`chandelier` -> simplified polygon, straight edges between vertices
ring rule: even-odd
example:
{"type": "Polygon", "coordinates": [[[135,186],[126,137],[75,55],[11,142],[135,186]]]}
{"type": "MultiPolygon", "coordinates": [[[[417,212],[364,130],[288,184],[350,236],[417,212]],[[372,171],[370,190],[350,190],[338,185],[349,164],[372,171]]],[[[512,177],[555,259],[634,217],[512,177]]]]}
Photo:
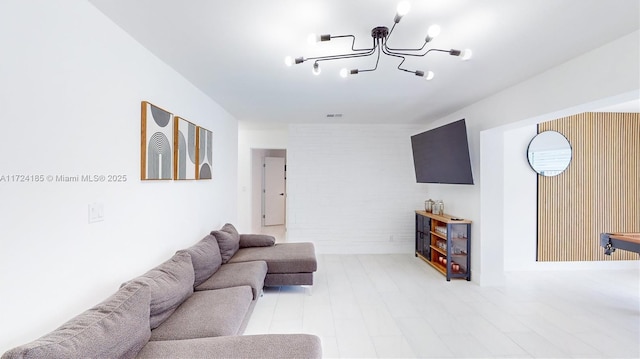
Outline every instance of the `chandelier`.
{"type": "Polygon", "coordinates": [[[383,54],[401,59],[397,68],[402,71],[414,74],[427,80],[433,79],[434,75],[433,71],[412,70],[402,67],[407,57],[423,57],[432,52],[436,52],[447,53],[452,56],[460,57],[464,61],[470,59],[472,55],[471,50],[443,49],[431,48],[425,49],[428,43],[432,41],[440,32],[440,27],[437,25],[431,25],[428,29],[424,42],[420,48],[393,48],[387,45],[396,25],[400,22],[401,18],[409,12],[410,8],[410,3],[404,0],[398,4],[394,22],[391,28],[380,26],[374,27],[371,31],[371,36],[373,39],[373,44],[371,48],[355,48],[355,35],[343,35],[333,36],[328,34],[317,36],[314,34],[309,35],[309,42],[322,42],[329,41],[333,39],[351,38],[351,52],[343,54],[313,57],[298,57],[294,59],[290,56],[285,57],[285,65],[290,66],[303,63],[307,61],[313,61],[313,74],[318,75],[321,73],[320,63],[324,61],[331,61],[352,58],[365,57],[376,55],[376,60],[374,68],[364,69],[352,69],[349,71],[344,67],[340,72],[340,76],[345,77],[361,73],[374,71],[377,69],[381,54],[383,54]]]}

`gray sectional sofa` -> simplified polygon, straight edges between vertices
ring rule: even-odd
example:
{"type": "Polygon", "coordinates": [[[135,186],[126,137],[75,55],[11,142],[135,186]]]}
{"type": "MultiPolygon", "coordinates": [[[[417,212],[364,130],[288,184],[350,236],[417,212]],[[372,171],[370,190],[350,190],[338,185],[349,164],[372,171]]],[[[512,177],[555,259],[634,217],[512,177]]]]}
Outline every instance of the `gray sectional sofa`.
{"type": "Polygon", "coordinates": [[[123,284],[117,292],[101,303],[70,320],[54,331],[34,341],[12,349],[2,355],[2,359],[25,358],[322,358],[321,340],[317,336],[304,334],[282,334],[242,335],[264,285],[313,285],[313,274],[317,268],[313,244],[309,243],[275,244],[274,237],[261,235],[240,235],[230,223],[219,230],[214,231],[189,248],[177,251],[173,257],[142,275],[123,284]]]}

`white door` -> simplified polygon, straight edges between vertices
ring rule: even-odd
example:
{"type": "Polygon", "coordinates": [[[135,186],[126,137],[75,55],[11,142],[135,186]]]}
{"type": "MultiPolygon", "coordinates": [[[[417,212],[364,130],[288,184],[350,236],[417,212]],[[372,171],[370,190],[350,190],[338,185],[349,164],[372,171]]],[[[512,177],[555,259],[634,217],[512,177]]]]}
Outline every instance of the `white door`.
{"type": "Polygon", "coordinates": [[[264,182],[263,193],[263,222],[265,226],[278,225],[283,225],[285,221],[285,158],[275,157],[265,157],[264,160],[263,184],[264,182]]]}

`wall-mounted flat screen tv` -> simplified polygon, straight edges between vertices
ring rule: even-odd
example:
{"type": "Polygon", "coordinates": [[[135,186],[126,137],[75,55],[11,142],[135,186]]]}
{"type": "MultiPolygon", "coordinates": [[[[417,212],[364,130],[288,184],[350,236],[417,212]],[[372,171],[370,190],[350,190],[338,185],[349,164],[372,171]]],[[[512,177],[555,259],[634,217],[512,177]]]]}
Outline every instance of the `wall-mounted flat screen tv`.
{"type": "Polygon", "coordinates": [[[415,135],[411,136],[411,141],[417,183],[473,184],[473,180],[465,120],[464,119],[415,135]]]}

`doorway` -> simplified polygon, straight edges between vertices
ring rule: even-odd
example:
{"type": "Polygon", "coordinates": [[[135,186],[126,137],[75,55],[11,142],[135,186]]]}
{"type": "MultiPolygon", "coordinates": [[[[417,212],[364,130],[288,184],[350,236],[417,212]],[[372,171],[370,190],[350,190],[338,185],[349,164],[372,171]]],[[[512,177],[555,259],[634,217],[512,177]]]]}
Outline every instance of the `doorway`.
{"type": "MultiPolygon", "coordinates": [[[[251,149],[251,219],[252,233],[258,233],[271,234],[275,232],[284,234],[285,230],[286,216],[286,149],[251,149]]],[[[279,235],[275,238],[283,237],[279,235]]]]}
{"type": "Polygon", "coordinates": [[[263,170],[262,211],[262,226],[285,225],[285,195],[286,187],[285,183],[286,175],[286,169],[285,158],[281,157],[264,157],[263,170]]]}

